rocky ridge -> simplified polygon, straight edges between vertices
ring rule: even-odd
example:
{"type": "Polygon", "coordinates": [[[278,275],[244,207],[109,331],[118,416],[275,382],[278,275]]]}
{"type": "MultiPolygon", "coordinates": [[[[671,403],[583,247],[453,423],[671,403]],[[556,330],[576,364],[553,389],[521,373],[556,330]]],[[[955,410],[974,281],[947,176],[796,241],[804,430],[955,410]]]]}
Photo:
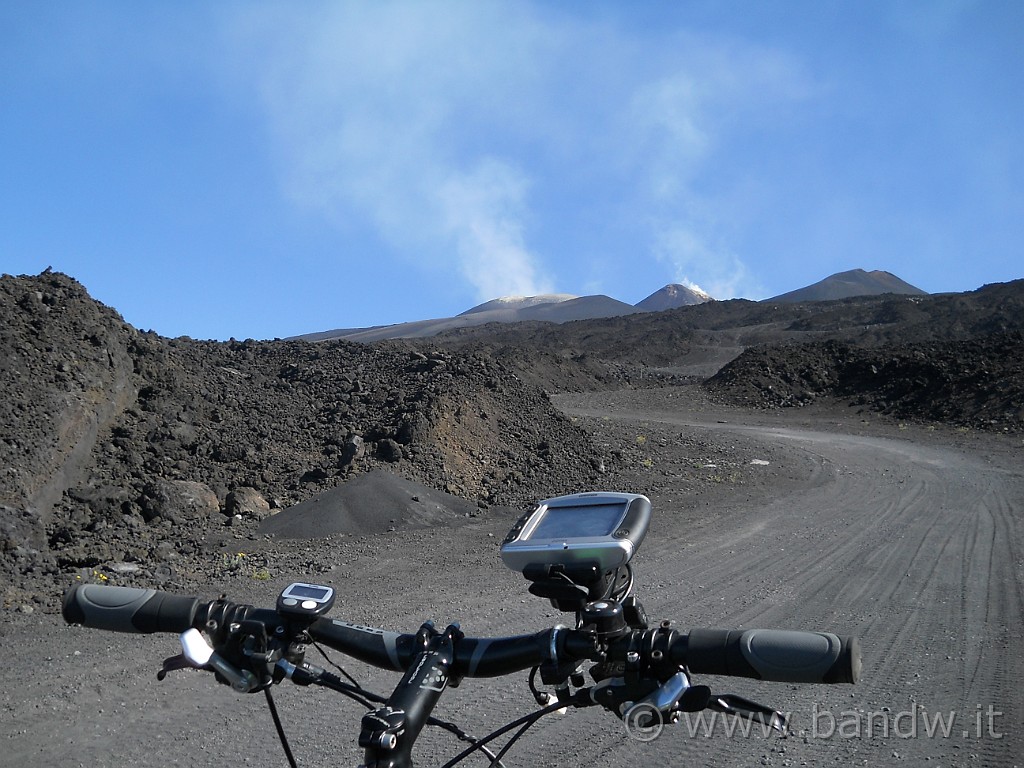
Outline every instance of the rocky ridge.
{"type": "Polygon", "coordinates": [[[542,391],[525,384],[495,357],[387,343],[369,346],[345,342],[210,342],[166,338],[132,329],[112,310],[92,300],[81,285],[62,274],[0,280],[0,336],[7,374],[0,380],[0,422],[6,426],[0,445],[0,526],[5,583],[16,589],[33,578],[119,563],[124,573],[171,574],[184,570],[170,564],[216,546],[214,534],[229,527],[251,531],[271,511],[308,499],[356,474],[380,467],[478,503],[479,510],[494,504],[519,504],[545,494],[549,487],[581,487],[590,481],[601,461],[587,435],[556,410],[542,391]]]}

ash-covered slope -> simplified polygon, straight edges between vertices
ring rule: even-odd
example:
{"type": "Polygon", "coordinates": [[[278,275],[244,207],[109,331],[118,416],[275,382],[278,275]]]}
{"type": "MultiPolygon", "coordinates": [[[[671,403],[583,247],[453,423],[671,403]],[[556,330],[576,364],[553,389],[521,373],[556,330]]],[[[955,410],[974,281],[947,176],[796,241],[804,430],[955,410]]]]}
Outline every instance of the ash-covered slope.
{"type": "Polygon", "coordinates": [[[297,337],[302,340],[313,341],[340,339],[365,343],[396,339],[426,339],[448,331],[485,324],[514,323],[539,320],[554,323],[631,314],[641,310],[623,302],[601,295],[578,297],[560,294],[553,295],[492,300],[453,317],[430,319],[362,329],[343,329],[307,334],[297,337]]]}
{"type": "Polygon", "coordinates": [[[594,448],[586,435],[552,407],[543,392],[525,384],[495,358],[446,350],[418,351],[396,343],[369,346],[345,342],[200,342],[141,333],[126,325],[116,313],[92,300],[81,285],[62,274],[0,278],[0,328],[4,374],[0,379],[0,467],[0,547],[9,584],[25,576],[115,561],[151,571],[155,564],[201,551],[208,533],[233,522],[252,527],[271,509],[307,499],[367,469],[382,468],[481,505],[522,504],[561,488],[585,487],[593,475],[594,448]]]}
{"type": "Polygon", "coordinates": [[[679,284],[669,284],[639,302],[635,306],[643,311],[656,312],[713,301],[714,299],[705,292],[679,284]]]}
{"type": "Polygon", "coordinates": [[[886,294],[927,295],[924,291],[883,270],[866,271],[862,269],[856,269],[834,274],[809,286],[779,295],[766,300],[770,302],[791,302],[824,301],[863,296],[886,294]]]}
{"type": "Polygon", "coordinates": [[[581,298],[573,294],[542,294],[530,296],[508,296],[496,298],[475,306],[463,312],[458,316],[486,313],[497,322],[499,318],[498,313],[504,313],[500,316],[503,321],[514,321],[519,319],[518,314],[521,310],[543,304],[556,304],[566,301],[581,298]]]}

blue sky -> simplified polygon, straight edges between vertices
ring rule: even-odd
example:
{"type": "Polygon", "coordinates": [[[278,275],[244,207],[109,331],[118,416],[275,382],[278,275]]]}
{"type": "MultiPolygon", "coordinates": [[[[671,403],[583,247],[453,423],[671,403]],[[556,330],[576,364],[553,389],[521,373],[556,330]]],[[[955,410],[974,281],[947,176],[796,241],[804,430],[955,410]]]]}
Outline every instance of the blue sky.
{"type": "Polygon", "coordinates": [[[34,274],[49,266],[72,275],[134,325],[169,336],[267,338],[452,315],[498,295],[603,293],[633,304],[671,281],[697,285],[718,298],[772,296],[851,268],[884,269],[929,292],[963,291],[1024,276],[1024,5],[1017,1],[685,2],[98,2],[0,1],[0,273],[34,274]]]}

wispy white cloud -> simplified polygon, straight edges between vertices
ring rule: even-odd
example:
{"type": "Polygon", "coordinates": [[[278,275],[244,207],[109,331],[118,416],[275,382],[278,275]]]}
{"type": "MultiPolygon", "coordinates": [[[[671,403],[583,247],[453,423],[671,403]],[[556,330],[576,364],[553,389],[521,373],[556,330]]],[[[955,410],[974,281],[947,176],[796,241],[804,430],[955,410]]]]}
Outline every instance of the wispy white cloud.
{"type": "Polygon", "coordinates": [[[279,146],[279,162],[289,195],[297,202],[319,210],[345,227],[367,220],[397,251],[409,253],[421,264],[457,269],[484,299],[500,286],[513,286],[526,294],[547,289],[525,231],[527,171],[511,157],[489,161],[494,141],[511,134],[533,100],[535,72],[530,60],[532,50],[544,45],[543,29],[534,29],[527,13],[477,4],[439,6],[427,3],[339,3],[317,6],[313,14],[266,12],[255,21],[251,15],[239,26],[240,51],[246,55],[258,49],[261,59],[250,66],[279,146]],[[507,35],[506,23],[517,32],[507,35]]]}
{"type": "MultiPolygon", "coordinates": [[[[573,189],[573,194],[597,195],[646,242],[648,259],[663,259],[681,230],[707,241],[718,230],[716,219],[725,216],[701,185],[737,125],[768,105],[790,99],[804,84],[797,66],[780,55],[733,40],[704,39],[682,32],[640,45],[626,32],[544,7],[521,4],[352,3],[324,4],[301,16],[290,10],[249,12],[236,25],[245,78],[256,81],[278,148],[280,168],[291,198],[347,226],[369,221],[380,237],[424,266],[447,269],[462,276],[482,300],[509,293],[528,294],[559,290],[557,263],[573,244],[559,241],[554,252],[550,233],[557,229],[533,194],[548,201],[567,195],[561,179],[584,167],[600,190],[573,189]]],[[[694,280],[712,283],[723,262],[703,267],[699,249],[674,249],[687,255],[694,280]]],[[[738,274],[746,269],[738,255],[730,257],[738,274]]],[[[598,205],[583,197],[572,202],[577,206],[598,205]]],[[[635,242],[622,259],[635,259],[635,242]]]]}
{"type": "Polygon", "coordinates": [[[654,82],[641,84],[633,95],[630,106],[630,131],[635,137],[632,143],[634,154],[648,179],[650,194],[655,201],[670,200],[687,190],[691,178],[707,155],[712,141],[705,118],[705,110],[698,83],[693,74],[681,70],[654,82]]]}
{"type": "Polygon", "coordinates": [[[796,60],[774,50],[730,40],[700,39],[683,32],[676,43],[683,53],[672,58],[665,74],[636,88],[629,111],[636,164],[646,184],[646,217],[653,256],[672,268],[675,281],[701,288],[718,299],[760,293],[746,259],[729,242],[730,220],[739,213],[729,205],[736,197],[716,192],[731,183],[744,186],[743,176],[724,183],[720,177],[736,162],[728,154],[736,137],[754,132],[768,121],[778,120],[786,108],[814,93],[815,87],[796,60]]]}
{"type": "Polygon", "coordinates": [[[516,170],[499,161],[485,159],[470,173],[449,178],[439,190],[439,199],[447,231],[456,243],[461,272],[477,290],[479,299],[487,299],[505,295],[534,295],[554,292],[552,282],[540,274],[538,265],[526,247],[523,234],[524,202],[527,186],[525,178],[516,170]]]}

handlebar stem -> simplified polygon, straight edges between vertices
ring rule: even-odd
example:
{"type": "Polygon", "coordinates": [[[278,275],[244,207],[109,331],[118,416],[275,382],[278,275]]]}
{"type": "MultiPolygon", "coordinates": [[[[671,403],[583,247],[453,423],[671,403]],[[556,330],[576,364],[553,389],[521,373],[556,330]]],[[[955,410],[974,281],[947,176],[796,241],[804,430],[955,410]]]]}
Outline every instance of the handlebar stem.
{"type": "Polygon", "coordinates": [[[425,724],[442,693],[450,682],[454,683],[452,672],[456,643],[464,637],[457,624],[450,625],[440,634],[429,621],[423,625],[415,636],[419,649],[402,678],[385,704],[362,718],[359,745],[364,748],[364,765],[368,768],[405,768],[411,765],[411,752],[414,741],[425,724]]]}

